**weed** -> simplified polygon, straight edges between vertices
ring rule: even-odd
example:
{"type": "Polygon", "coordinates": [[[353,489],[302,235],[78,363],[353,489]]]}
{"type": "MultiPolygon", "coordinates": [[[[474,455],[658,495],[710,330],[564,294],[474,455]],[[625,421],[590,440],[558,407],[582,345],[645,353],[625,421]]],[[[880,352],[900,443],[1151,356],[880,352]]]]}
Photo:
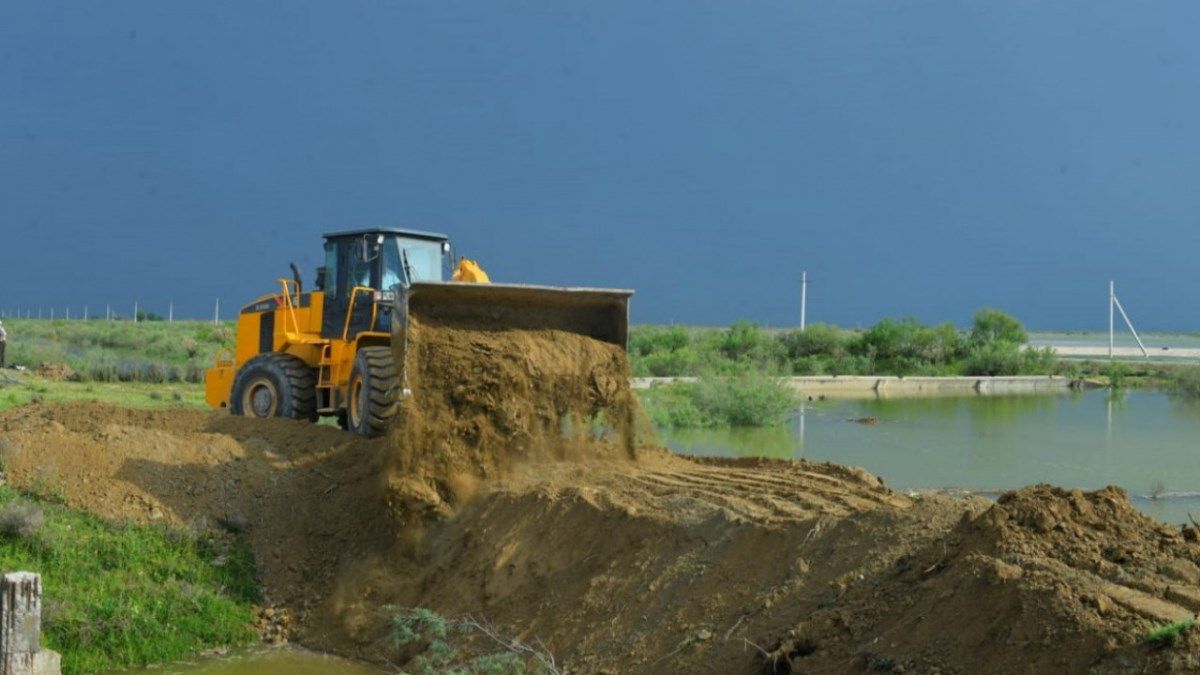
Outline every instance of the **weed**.
{"type": "Polygon", "coordinates": [[[382,609],[391,615],[391,637],[393,645],[401,651],[408,665],[419,675],[450,673],[458,675],[512,675],[528,673],[555,675],[561,672],[554,659],[539,641],[535,647],[519,640],[501,636],[488,624],[479,622],[470,617],[451,619],[425,608],[404,608],[386,606],[382,609]],[[499,651],[479,649],[474,644],[481,639],[489,647],[499,647],[499,651]]]}
{"type": "Polygon", "coordinates": [[[1191,618],[1187,618],[1176,622],[1163,625],[1151,629],[1144,638],[1144,643],[1157,647],[1165,647],[1173,645],[1183,634],[1194,626],[1195,620],[1191,618]]]}

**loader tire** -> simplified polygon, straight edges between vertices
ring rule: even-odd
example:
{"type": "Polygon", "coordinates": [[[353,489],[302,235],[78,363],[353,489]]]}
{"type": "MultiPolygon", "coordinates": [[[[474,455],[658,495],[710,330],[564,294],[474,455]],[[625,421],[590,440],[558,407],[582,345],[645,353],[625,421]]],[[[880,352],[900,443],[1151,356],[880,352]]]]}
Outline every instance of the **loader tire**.
{"type": "Polygon", "coordinates": [[[238,372],[233,383],[230,407],[233,414],[255,418],[281,417],[313,421],[317,420],[316,403],[316,372],[297,357],[279,353],[268,353],[259,355],[246,362],[238,372]]]}
{"type": "Polygon", "coordinates": [[[367,437],[381,437],[387,430],[396,414],[399,379],[391,349],[385,346],[362,347],[357,352],[350,378],[347,402],[347,425],[350,430],[367,437]]]}

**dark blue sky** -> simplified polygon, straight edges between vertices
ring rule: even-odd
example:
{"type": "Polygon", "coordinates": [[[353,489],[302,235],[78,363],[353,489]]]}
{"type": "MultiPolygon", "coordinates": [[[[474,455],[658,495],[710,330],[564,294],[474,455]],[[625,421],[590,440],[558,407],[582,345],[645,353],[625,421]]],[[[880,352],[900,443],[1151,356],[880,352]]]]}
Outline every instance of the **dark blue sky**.
{"type": "Polygon", "coordinates": [[[891,314],[964,323],[978,306],[999,305],[1039,328],[1104,327],[1106,283],[1112,276],[1133,319],[1145,330],[1200,329],[1193,298],[1200,297],[1200,39],[1200,6],[1193,2],[700,2],[452,2],[68,2],[6,0],[0,11],[0,308],[123,303],[202,316],[218,295],[229,309],[269,290],[293,258],[311,275],[326,229],[401,224],[448,233],[500,281],[635,287],[634,320],[645,322],[727,323],[742,317],[777,325],[796,321],[800,269],[811,272],[809,319],[858,326],[891,314]]]}

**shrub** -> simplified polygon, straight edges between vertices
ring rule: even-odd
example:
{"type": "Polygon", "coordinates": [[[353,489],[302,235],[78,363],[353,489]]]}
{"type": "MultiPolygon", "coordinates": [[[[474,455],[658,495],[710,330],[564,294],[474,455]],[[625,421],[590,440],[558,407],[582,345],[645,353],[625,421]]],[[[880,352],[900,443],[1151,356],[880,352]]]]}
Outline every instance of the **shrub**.
{"type": "Polygon", "coordinates": [[[1124,383],[1124,379],[1130,374],[1130,367],[1124,363],[1117,361],[1113,361],[1102,369],[1102,373],[1107,379],[1111,388],[1118,389],[1122,387],[1124,383]]]}
{"type": "Polygon", "coordinates": [[[1015,343],[1002,341],[996,342],[972,345],[963,364],[963,374],[975,376],[995,376],[1014,375],[1020,373],[1022,361],[1019,345],[1015,343]]]}
{"type": "Polygon", "coordinates": [[[669,385],[655,387],[639,393],[639,399],[644,411],[655,426],[668,429],[709,427],[717,426],[717,421],[697,406],[699,384],[689,383],[677,383],[669,385]]]}
{"type": "Polygon", "coordinates": [[[719,352],[727,359],[736,363],[753,364],[757,367],[775,369],[780,360],[781,350],[778,342],[756,324],[745,321],[740,321],[718,334],[717,345],[719,352]]]}
{"type": "Polygon", "coordinates": [[[1057,356],[1053,348],[1047,347],[1043,348],[1028,348],[1021,351],[1021,360],[1020,373],[1025,374],[1044,374],[1051,373],[1055,370],[1058,360],[1057,356]]]}
{"type": "Polygon", "coordinates": [[[920,324],[915,318],[898,319],[885,318],[866,331],[850,344],[849,349],[852,353],[868,358],[870,371],[892,374],[938,374],[940,368],[960,357],[962,350],[962,340],[956,328],[950,322],[931,327],[920,324]]]}
{"type": "Polygon", "coordinates": [[[819,323],[808,327],[804,330],[795,330],[782,333],[778,338],[786,357],[793,362],[797,359],[813,356],[841,357],[846,351],[847,338],[841,330],[835,326],[819,323]]]}
{"type": "Polygon", "coordinates": [[[973,325],[970,336],[970,340],[973,345],[1007,342],[1015,344],[1025,344],[1028,340],[1028,335],[1021,323],[1015,318],[1004,312],[990,308],[985,308],[978,311],[973,318],[973,325]]]}
{"type": "Polygon", "coordinates": [[[705,377],[701,379],[697,394],[697,407],[712,417],[730,426],[762,427],[780,424],[784,422],[788,413],[796,404],[796,396],[790,388],[776,379],[760,373],[750,372],[733,377],[705,377]]]}
{"type": "Polygon", "coordinates": [[[790,388],[775,378],[757,371],[749,371],[735,376],[706,375],[697,382],[682,382],[656,387],[641,393],[639,398],[647,415],[656,426],[668,428],[684,428],[726,426],[759,427],[782,424],[796,404],[796,396],[790,388]]]}

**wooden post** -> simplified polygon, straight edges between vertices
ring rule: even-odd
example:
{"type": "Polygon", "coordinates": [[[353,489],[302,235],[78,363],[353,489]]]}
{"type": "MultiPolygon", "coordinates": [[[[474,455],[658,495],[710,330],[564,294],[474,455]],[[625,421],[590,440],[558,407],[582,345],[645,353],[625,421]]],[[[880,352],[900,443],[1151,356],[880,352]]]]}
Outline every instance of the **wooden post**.
{"type": "Polygon", "coordinates": [[[5,675],[59,675],[61,671],[61,656],[55,652],[41,649],[40,641],[41,619],[41,596],[42,592],[40,575],[30,572],[5,573],[0,581],[0,671],[5,675]]]}

